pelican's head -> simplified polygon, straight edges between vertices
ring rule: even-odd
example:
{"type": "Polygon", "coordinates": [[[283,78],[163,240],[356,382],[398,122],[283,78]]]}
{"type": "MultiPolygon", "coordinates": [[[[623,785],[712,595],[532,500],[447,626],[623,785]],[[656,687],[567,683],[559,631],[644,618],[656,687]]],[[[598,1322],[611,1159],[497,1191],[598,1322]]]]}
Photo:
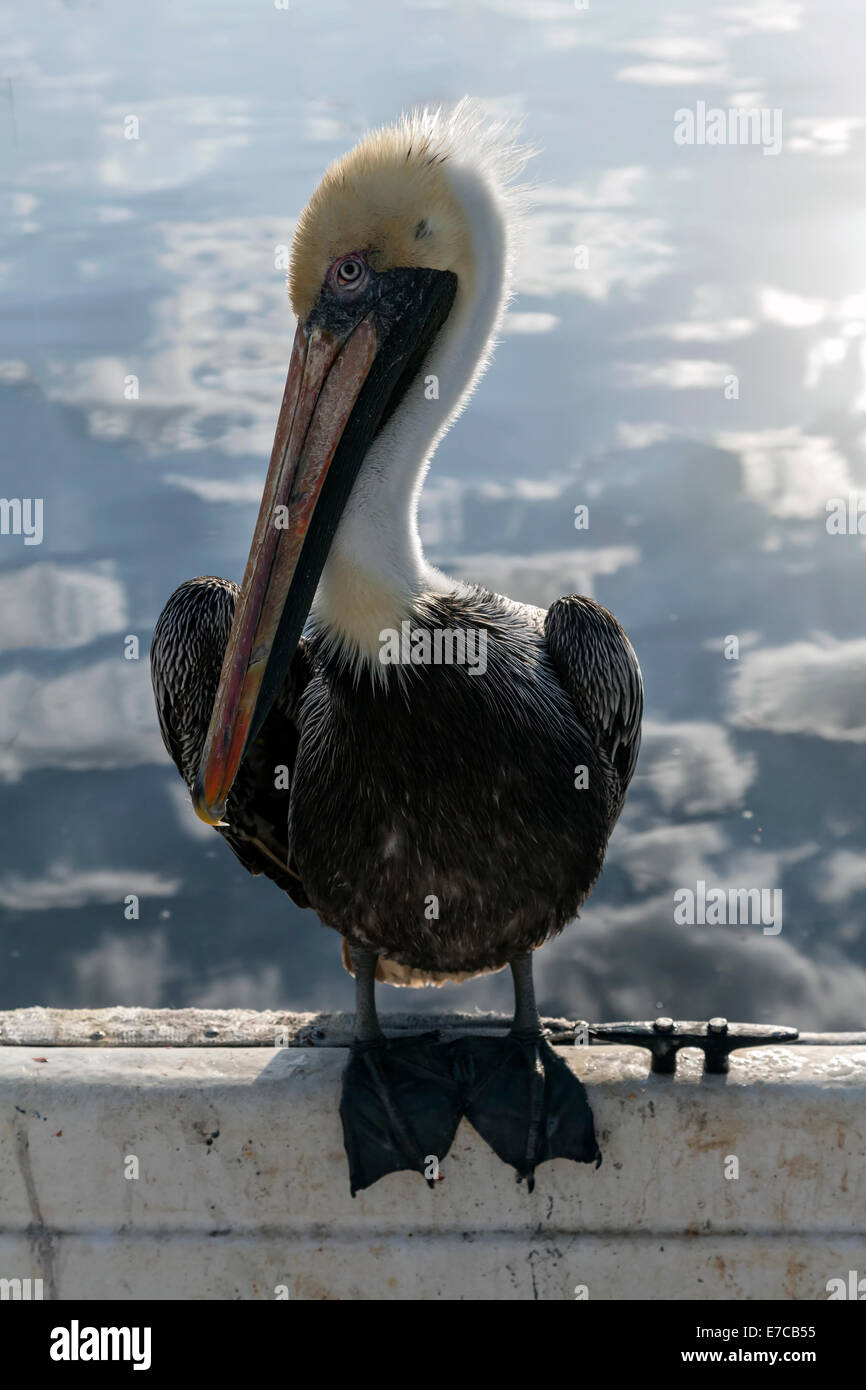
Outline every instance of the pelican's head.
{"type": "Polygon", "coordinates": [[[511,242],[510,181],[525,159],[507,128],[487,122],[471,102],[448,114],[422,112],[371,134],[327,171],[298,222],[288,283],[297,329],[267,480],[194,795],[198,815],[217,824],[248,741],[255,737],[287,674],[339,521],[370,447],[396,414],[417,406],[419,368],[441,360],[444,341],[450,345],[444,404],[427,412],[430,441],[441,433],[479,377],[506,301],[511,242]]]}
{"type": "Polygon", "coordinates": [[[299,220],[294,242],[289,280],[291,303],[299,323],[305,323],[317,301],[347,257],[357,258],[365,274],[374,277],[395,269],[436,271],[457,279],[457,287],[467,286],[472,277],[475,258],[469,217],[446,171],[447,157],[419,122],[408,120],[369,135],[353,150],[330,167],[299,220]]]}

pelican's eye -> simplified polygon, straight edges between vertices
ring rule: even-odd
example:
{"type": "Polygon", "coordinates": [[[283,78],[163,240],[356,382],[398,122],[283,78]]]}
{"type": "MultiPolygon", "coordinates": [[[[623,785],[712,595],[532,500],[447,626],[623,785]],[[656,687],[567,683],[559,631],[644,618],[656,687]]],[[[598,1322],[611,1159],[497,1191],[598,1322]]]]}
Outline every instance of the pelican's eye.
{"type": "Polygon", "coordinates": [[[368,275],[368,267],[365,260],[359,255],[351,254],[340,259],[332,268],[334,282],[338,288],[346,290],[355,290],[359,288],[366,282],[368,275]]]}

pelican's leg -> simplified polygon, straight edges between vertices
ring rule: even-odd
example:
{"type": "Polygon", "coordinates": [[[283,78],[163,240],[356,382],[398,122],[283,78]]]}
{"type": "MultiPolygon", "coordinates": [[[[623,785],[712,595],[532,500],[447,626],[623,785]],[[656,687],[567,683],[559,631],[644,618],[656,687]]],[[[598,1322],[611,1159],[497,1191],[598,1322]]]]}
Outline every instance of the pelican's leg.
{"type": "Polygon", "coordinates": [[[377,1014],[375,999],[375,975],[378,957],[373,950],[354,946],[349,949],[355,976],[356,991],[354,1036],[357,1043],[372,1042],[383,1038],[377,1014]]]}
{"type": "Polygon", "coordinates": [[[516,1007],[507,1039],[465,1039],[464,1060],[470,1080],[464,1114],[499,1157],[517,1170],[519,1180],[526,1178],[529,1191],[533,1191],[535,1166],[557,1156],[581,1162],[600,1162],[591,1109],[583,1085],[546,1040],[536,1004],[532,971],[532,954],[516,957],[511,963],[516,1007]]]}
{"type": "Polygon", "coordinates": [[[543,1034],[535,997],[532,954],[528,953],[515,958],[510,965],[514,984],[515,1006],[511,1029],[512,1035],[537,1037],[543,1034]]]}
{"type": "Polygon", "coordinates": [[[352,1195],[393,1171],[410,1170],[422,1173],[432,1188],[438,1172],[438,1164],[450,1148],[461,1114],[459,1089],[434,1035],[387,1040],[380,1027],[375,1004],[375,974],[378,956],[374,950],[350,946],[350,955],[356,981],[356,1007],[353,1045],[344,1075],[340,1108],[352,1195]]]}

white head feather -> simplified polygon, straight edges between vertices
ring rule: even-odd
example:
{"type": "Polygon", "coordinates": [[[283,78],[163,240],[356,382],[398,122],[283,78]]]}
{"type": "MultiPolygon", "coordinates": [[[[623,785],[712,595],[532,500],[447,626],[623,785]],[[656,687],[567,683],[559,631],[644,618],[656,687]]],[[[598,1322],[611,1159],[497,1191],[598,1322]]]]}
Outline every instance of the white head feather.
{"type": "Polygon", "coordinates": [[[421,110],[369,135],[328,170],[298,223],[289,278],[293,307],[301,322],[309,314],[330,264],[341,255],[363,250],[375,271],[397,266],[423,266],[455,272],[459,283],[451,313],[430,350],[421,373],[369,450],[336,534],[313,606],[313,620],[354,664],[378,663],[379,632],[398,625],[423,593],[458,587],[425,562],[417,529],[417,501],[429,462],[440,439],[463,409],[487,366],[509,298],[520,213],[526,201],[526,190],[516,182],[532,150],[517,144],[515,127],[488,118],[480,105],[465,98],[451,112],[421,110]],[[424,386],[436,377],[438,399],[424,386]]]}

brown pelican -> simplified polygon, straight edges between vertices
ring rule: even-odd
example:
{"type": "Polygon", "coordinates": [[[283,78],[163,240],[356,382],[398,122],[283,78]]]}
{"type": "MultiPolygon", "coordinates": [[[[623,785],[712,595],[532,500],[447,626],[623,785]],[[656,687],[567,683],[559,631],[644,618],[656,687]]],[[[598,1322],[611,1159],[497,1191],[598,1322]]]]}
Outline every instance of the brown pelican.
{"type": "Polygon", "coordinates": [[[243,585],[209,577],[187,581],[172,595],[156,626],[150,659],[162,735],[203,819],[215,827],[251,873],[263,873],[343,936],[344,962],[356,979],[356,1039],[345,1074],[341,1109],[353,1193],[391,1170],[435,1171],[465,1114],[501,1157],[532,1182],[535,1164],[552,1157],[599,1158],[592,1120],[581,1085],[543,1038],[533,991],[531,953],[573,920],[596,880],[635,765],[640,737],[642,686],[637,658],[617,619],[589,597],[566,596],[545,612],[443,575],[425,561],[416,522],[418,495],[435,446],[465,405],[488,360],[508,299],[523,154],[511,134],[465,101],[450,114],[419,112],[369,136],[328,170],[298,222],[288,283],[297,329],[264,493],[243,585]],[[376,1017],[374,980],[409,986],[461,981],[510,965],[516,1009],[508,1038],[385,1040],[376,1017]]]}

